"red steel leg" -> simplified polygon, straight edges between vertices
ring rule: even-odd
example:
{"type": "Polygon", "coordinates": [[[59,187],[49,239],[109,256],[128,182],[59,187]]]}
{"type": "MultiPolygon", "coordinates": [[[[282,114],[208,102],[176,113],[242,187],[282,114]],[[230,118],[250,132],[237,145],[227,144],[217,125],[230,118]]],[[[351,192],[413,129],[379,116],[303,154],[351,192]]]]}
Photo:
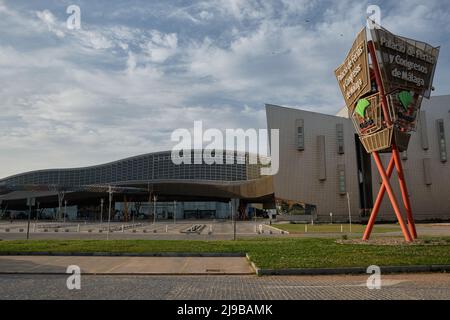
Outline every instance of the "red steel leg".
{"type": "Polygon", "coordinates": [[[417,234],[415,226],[414,218],[413,218],[411,206],[408,192],[403,170],[402,164],[400,158],[399,152],[396,145],[392,145],[392,151],[393,157],[395,161],[395,165],[397,170],[400,187],[405,208],[406,208],[407,216],[408,226],[411,236],[415,239],[417,238],[417,234]]]}
{"type": "Polygon", "coordinates": [[[383,181],[383,183],[389,196],[391,203],[396,215],[402,231],[406,241],[411,242],[412,240],[411,235],[403,220],[396,198],[389,181],[378,154],[374,152],[373,155],[376,164],[383,181]]]}
{"type": "MultiPolygon", "coordinates": [[[[382,184],[379,191],[373,208],[367,225],[363,236],[363,240],[365,241],[369,239],[374,225],[376,220],[377,215],[383,199],[386,189],[386,188],[383,182],[382,184]]],[[[389,180],[390,176],[391,177],[395,164],[394,158],[392,157],[389,163],[386,174],[389,180]]]]}

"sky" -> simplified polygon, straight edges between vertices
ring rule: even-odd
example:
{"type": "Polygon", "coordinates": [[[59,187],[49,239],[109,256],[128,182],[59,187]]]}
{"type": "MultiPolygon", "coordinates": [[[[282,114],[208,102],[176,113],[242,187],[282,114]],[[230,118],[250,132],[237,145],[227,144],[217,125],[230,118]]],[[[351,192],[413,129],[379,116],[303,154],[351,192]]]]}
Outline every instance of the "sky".
{"type": "Polygon", "coordinates": [[[365,1],[272,0],[144,1],[0,0],[0,177],[37,169],[74,167],[98,164],[140,154],[171,149],[175,143],[170,140],[172,131],[179,128],[193,128],[194,121],[202,120],[205,128],[231,129],[236,128],[266,128],[264,103],[268,103],[334,115],[344,104],[333,71],[344,59],[358,31],[365,25],[366,9],[371,3],[381,8],[381,24],[394,33],[442,47],[434,81],[435,95],[450,94],[450,5],[447,0],[365,1]],[[75,4],[81,9],[81,30],[67,29],[67,8],[75,4]]]}

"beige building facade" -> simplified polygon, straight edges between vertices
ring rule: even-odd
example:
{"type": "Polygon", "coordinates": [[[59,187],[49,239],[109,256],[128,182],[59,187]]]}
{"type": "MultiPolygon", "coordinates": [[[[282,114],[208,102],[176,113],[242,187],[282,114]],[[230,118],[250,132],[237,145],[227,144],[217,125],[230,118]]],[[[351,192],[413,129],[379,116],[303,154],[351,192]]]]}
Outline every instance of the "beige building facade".
{"type": "MultiPolygon", "coordinates": [[[[267,104],[266,109],[268,129],[280,129],[280,170],[273,178],[275,198],[296,201],[315,206],[315,219],[323,222],[330,221],[330,212],[334,221],[348,222],[350,213],[353,221],[366,221],[381,185],[381,180],[373,160],[365,151],[356,135],[352,122],[342,110],[335,116],[267,104]]],[[[410,196],[414,217],[419,221],[441,221],[450,220],[450,164],[448,159],[450,124],[450,95],[432,97],[429,101],[425,99],[422,106],[418,128],[412,135],[408,151],[401,154],[410,196]]],[[[395,221],[395,215],[386,194],[377,220],[395,221]]],[[[395,171],[391,180],[398,202],[402,202],[395,171]]],[[[391,154],[380,154],[386,167],[391,154]]]]}

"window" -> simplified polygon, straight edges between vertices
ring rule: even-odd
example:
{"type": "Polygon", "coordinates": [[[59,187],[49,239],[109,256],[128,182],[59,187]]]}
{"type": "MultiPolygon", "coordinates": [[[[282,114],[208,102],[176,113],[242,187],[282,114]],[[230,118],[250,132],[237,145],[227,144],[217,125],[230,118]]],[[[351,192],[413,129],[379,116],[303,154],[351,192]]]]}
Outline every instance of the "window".
{"type": "Polygon", "coordinates": [[[408,155],[406,150],[402,152],[401,153],[401,159],[403,160],[407,160],[408,159],[408,155]]]}
{"type": "Polygon", "coordinates": [[[419,123],[420,127],[421,141],[422,147],[424,150],[428,150],[429,148],[428,138],[427,129],[426,115],[425,111],[420,111],[420,116],[419,123]]]}
{"type": "Polygon", "coordinates": [[[344,128],[342,123],[338,123],[337,125],[336,123],[336,130],[337,144],[337,148],[338,154],[344,154],[344,128]]]}
{"type": "Polygon", "coordinates": [[[423,159],[424,177],[424,181],[426,185],[431,185],[432,183],[431,166],[431,164],[430,159],[426,159],[428,158],[424,159],[423,159]]]}
{"type": "Polygon", "coordinates": [[[304,123],[303,119],[298,119],[296,120],[297,136],[297,150],[302,151],[304,150],[304,123]]]}
{"type": "Polygon", "coordinates": [[[441,162],[445,162],[447,161],[446,142],[445,138],[444,121],[443,119],[439,119],[437,120],[438,140],[439,146],[440,158],[441,162]]]}
{"type": "Polygon", "coordinates": [[[343,165],[338,165],[338,176],[339,192],[341,195],[345,195],[347,191],[346,188],[346,181],[345,170],[345,166],[343,165]]]}

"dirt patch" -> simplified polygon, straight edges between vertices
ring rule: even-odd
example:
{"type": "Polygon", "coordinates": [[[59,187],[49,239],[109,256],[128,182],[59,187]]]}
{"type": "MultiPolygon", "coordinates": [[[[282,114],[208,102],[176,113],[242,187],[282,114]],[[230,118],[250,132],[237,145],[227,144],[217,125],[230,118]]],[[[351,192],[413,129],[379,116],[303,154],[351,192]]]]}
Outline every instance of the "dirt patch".
{"type": "Polygon", "coordinates": [[[412,242],[407,242],[402,238],[398,238],[391,237],[387,238],[377,238],[371,239],[367,241],[364,241],[360,239],[349,239],[345,240],[341,239],[336,240],[336,243],[341,244],[349,244],[370,245],[377,245],[396,246],[400,246],[423,245],[450,245],[450,241],[443,239],[417,239],[412,242]]]}

